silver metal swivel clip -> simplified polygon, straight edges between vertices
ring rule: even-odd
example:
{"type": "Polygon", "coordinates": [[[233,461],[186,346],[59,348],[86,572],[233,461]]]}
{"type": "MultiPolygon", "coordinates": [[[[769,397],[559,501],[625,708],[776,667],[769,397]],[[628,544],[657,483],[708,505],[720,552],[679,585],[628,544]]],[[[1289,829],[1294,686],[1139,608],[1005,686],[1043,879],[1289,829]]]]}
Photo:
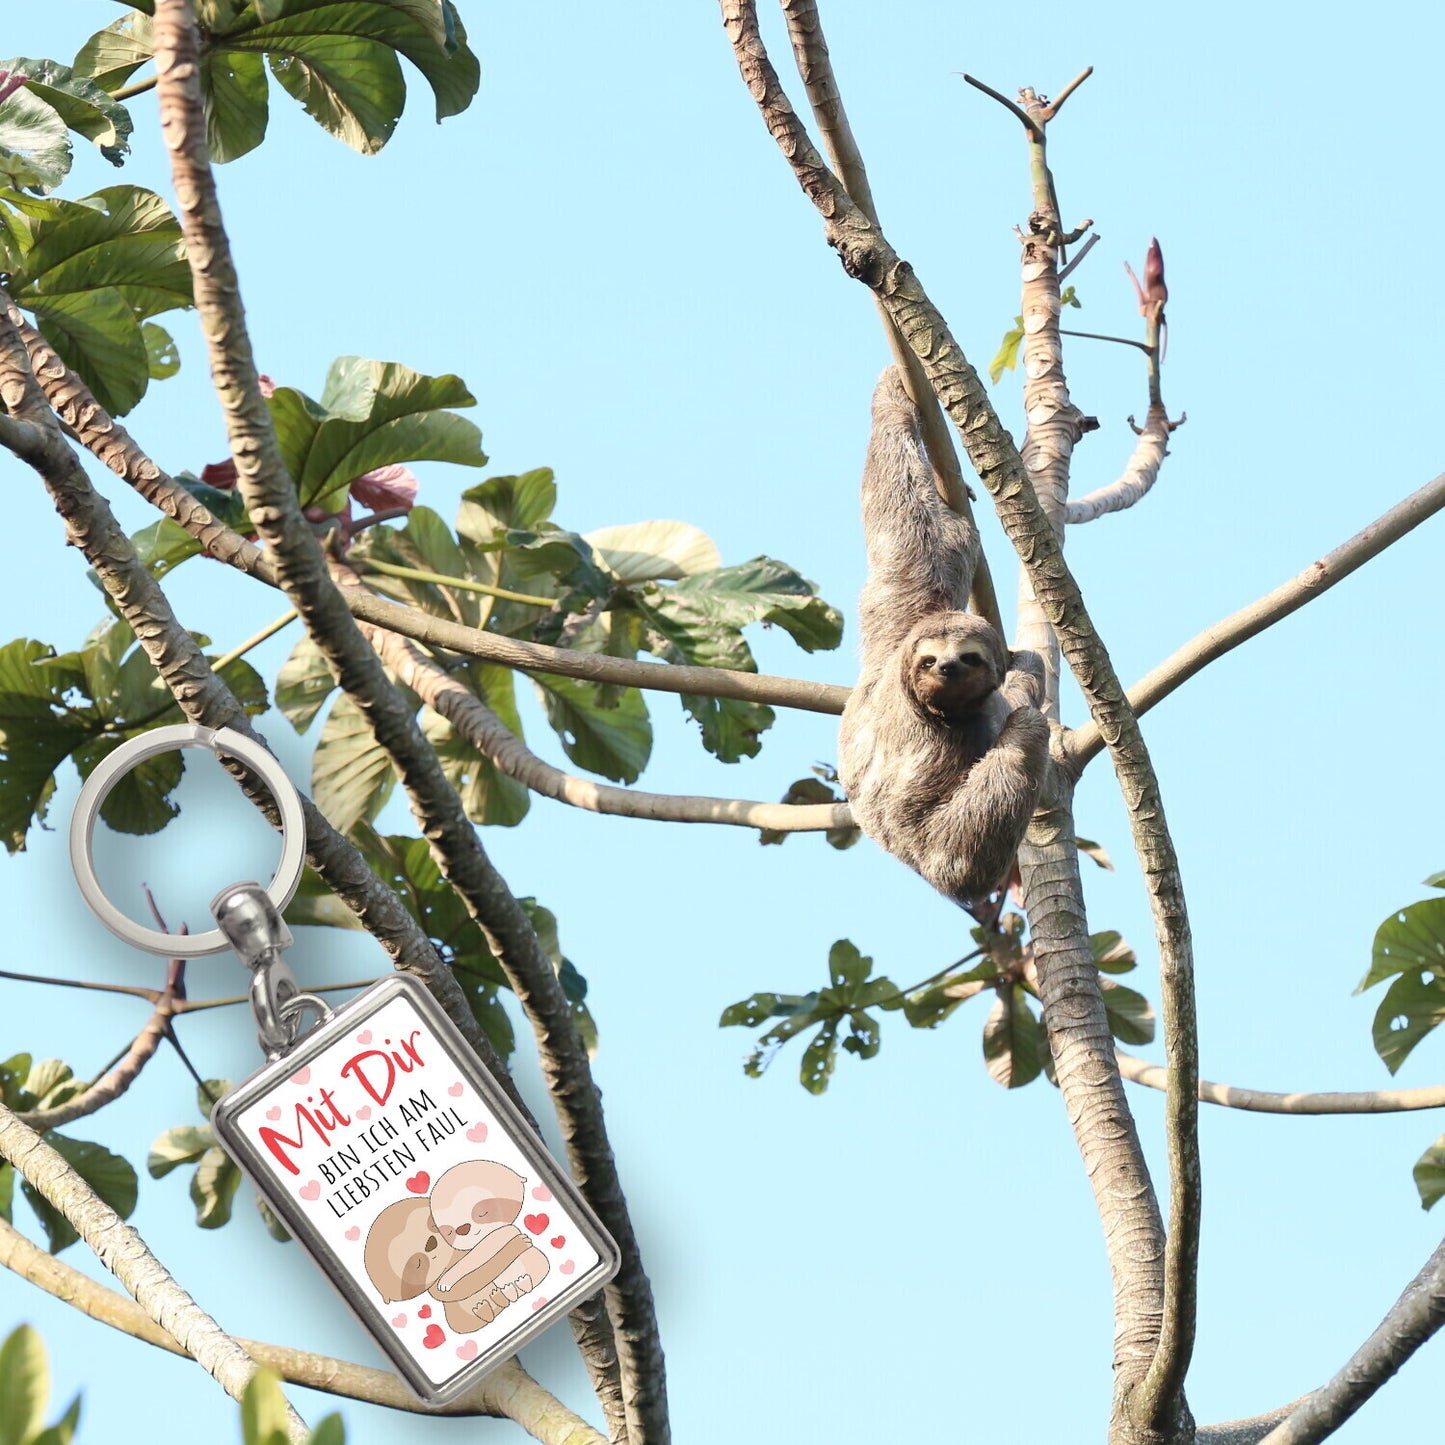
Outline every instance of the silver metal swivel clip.
{"type": "Polygon", "coordinates": [[[211,903],[211,913],[236,954],[252,971],[250,998],[258,1029],[258,1040],[269,1061],[279,1059],[294,1045],[301,1031],[302,1015],[310,1010],[318,1023],[330,1018],[333,1010],[318,996],[302,992],[283,951],[293,944],[293,936],[267,892],[256,882],[241,882],[222,890],[211,903]]]}

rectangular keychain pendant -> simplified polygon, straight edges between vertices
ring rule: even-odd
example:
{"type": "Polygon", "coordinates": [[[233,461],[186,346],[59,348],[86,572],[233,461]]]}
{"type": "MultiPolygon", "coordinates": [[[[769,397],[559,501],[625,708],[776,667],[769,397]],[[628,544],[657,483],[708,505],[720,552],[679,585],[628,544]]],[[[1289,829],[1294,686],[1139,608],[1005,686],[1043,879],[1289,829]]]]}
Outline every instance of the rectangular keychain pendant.
{"type": "Polygon", "coordinates": [[[372,986],[217,1103],[210,1119],[217,1137],[421,1399],[438,1405],[452,1400],[614,1277],[619,1263],[616,1247],[580,1194],[421,983],[397,973],[372,986]]]}

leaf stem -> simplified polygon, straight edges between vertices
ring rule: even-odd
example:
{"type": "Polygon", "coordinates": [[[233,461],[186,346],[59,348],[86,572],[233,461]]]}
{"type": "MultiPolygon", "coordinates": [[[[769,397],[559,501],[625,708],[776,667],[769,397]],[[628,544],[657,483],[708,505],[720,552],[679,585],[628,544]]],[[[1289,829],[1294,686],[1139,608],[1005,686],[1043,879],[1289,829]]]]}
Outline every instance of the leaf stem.
{"type": "Polygon", "coordinates": [[[229,652],[211,662],[212,671],[219,674],[228,666],[288,626],[298,615],[294,609],[288,609],[254,635],[229,652]]]}
{"type": "Polygon", "coordinates": [[[154,75],[148,78],[120,88],[111,93],[111,98],[118,102],[123,102],[136,96],[152,90],[157,85],[158,76],[154,75]]]}
{"type": "Polygon", "coordinates": [[[465,579],[366,558],[358,559],[364,568],[388,576],[480,593],[494,598],[530,605],[551,608],[558,599],[522,593],[470,579],[465,579]]]}

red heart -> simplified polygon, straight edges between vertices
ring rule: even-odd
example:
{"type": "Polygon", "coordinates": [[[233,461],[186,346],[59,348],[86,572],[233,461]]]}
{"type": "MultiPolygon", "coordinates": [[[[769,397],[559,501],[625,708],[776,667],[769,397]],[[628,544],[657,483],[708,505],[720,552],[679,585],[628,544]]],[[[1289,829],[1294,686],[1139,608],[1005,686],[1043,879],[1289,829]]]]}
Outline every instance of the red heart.
{"type": "Polygon", "coordinates": [[[429,1188],[430,1180],[429,1174],[424,1170],[405,1180],[408,1191],[414,1194],[425,1194],[429,1188]]]}
{"type": "Polygon", "coordinates": [[[372,1033],[369,1029],[361,1032],[356,1036],[357,1043],[364,1046],[370,1044],[372,1037],[372,1033]]]}
{"type": "Polygon", "coordinates": [[[571,1260],[567,1260],[560,1265],[560,1272],[564,1275],[570,1275],[575,1271],[576,1265],[575,1261],[571,1260]]]}
{"type": "Polygon", "coordinates": [[[457,1082],[448,1087],[448,1094],[453,1097],[460,1097],[463,1092],[463,1086],[461,1082],[457,1082]]]}
{"type": "Polygon", "coordinates": [[[297,1071],[291,1078],[291,1082],[298,1086],[303,1086],[309,1081],[310,1075],[309,1065],[297,1071]]]}
{"type": "Polygon", "coordinates": [[[319,1181],[313,1180],[299,1188],[300,1197],[308,1202],[316,1200],[321,1193],[319,1181]]]}
{"type": "Polygon", "coordinates": [[[266,1111],[266,1118],[273,1122],[278,1121],[281,1117],[281,1108],[274,1106],[266,1111]]]}
{"type": "Polygon", "coordinates": [[[566,1244],[566,1239],[565,1235],[559,1235],[551,1238],[550,1243],[553,1248],[558,1249],[562,1248],[566,1244]]]}
{"type": "Polygon", "coordinates": [[[345,1236],[348,1241],[355,1241],[360,1238],[360,1231],[358,1226],[352,1226],[345,1231],[345,1236]]]}
{"type": "Polygon", "coordinates": [[[443,1344],[445,1339],[445,1333],[436,1323],[429,1325],[422,1342],[425,1348],[434,1349],[443,1344]]]}
{"type": "Polygon", "coordinates": [[[525,1228],[534,1235],[541,1235],[546,1229],[549,1223],[549,1218],[546,1213],[527,1215],[524,1220],[525,1228]]]}
{"type": "Polygon", "coordinates": [[[431,1314],[429,1303],[417,1310],[418,1317],[422,1319],[428,1319],[431,1314]]]}

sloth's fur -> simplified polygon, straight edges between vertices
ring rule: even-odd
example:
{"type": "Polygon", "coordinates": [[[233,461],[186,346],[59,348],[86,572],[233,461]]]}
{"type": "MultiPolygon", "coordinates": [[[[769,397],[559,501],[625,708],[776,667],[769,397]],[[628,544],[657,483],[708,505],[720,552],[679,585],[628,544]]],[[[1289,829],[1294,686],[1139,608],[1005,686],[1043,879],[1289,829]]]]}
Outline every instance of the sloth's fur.
{"type": "Polygon", "coordinates": [[[856,821],[863,831],[960,905],[980,901],[1003,883],[1038,799],[1048,764],[1048,727],[1038,708],[1044,671],[1037,653],[1010,652],[992,624],[965,610],[980,549],[977,531],[939,498],[919,432],[919,419],[895,368],[882,375],[873,397],[873,426],[861,488],[869,574],[860,602],[861,674],[842,716],[839,773],[856,821]]]}

